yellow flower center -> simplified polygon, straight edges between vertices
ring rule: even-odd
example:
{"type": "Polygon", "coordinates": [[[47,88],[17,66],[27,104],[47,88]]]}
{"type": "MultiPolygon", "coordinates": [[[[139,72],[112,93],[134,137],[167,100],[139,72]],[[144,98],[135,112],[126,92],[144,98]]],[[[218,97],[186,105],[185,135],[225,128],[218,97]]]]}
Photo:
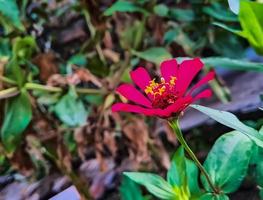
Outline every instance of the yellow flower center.
{"type": "Polygon", "coordinates": [[[152,94],[154,97],[158,95],[162,96],[165,91],[170,90],[174,87],[177,79],[175,76],[171,76],[171,78],[169,82],[166,82],[164,78],[162,76],[161,78],[161,82],[159,83],[155,82],[155,79],[154,79],[150,81],[148,86],[146,86],[145,93],[148,94],[152,94]]]}

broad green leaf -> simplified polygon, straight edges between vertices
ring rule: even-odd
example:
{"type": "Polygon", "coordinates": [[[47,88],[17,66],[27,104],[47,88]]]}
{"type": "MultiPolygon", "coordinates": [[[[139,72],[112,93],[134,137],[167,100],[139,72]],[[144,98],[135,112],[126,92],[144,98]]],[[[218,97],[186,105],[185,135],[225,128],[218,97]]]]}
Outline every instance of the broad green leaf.
{"type": "Polygon", "coordinates": [[[231,12],[229,11],[219,3],[217,2],[212,2],[212,4],[203,8],[203,12],[218,20],[229,22],[237,22],[238,20],[237,16],[231,12]]]}
{"type": "Polygon", "coordinates": [[[239,10],[239,8],[240,0],[228,0],[229,7],[230,9],[233,13],[238,14],[239,10]]]}
{"type": "Polygon", "coordinates": [[[6,70],[5,73],[7,77],[17,82],[17,83],[20,88],[24,85],[25,79],[25,74],[21,68],[20,69],[19,63],[16,58],[15,60],[13,57],[13,60],[12,58],[6,66],[6,70]]]}
{"type": "MultiPolygon", "coordinates": [[[[252,153],[253,143],[248,137],[241,133],[237,131],[232,131],[220,137],[213,146],[206,159],[204,163],[204,166],[210,177],[215,186],[225,193],[230,193],[236,191],[239,187],[245,176],[246,176],[248,167],[252,153]]],[[[209,191],[211,190],[207,181],[203,175],[202,178],[202,182],[206,190],[209,191]]]]}
{"type": "Polygon", "coordinates": [[[136,183],[126,176],[123,176],[120,188],[120,192],[121,198],[123,200],[144,200],[144,198],[142,194],[141,190],[136,183]]]}
{"type": "Polygon", "coordinates": [[[24,90],[21,90],[21,91],[20,95],[7,100],[5,111],[4,120],[1,129],[1,139],[5,147],[8,152],[12,152],[16,149],[19,144],[21,140],[22,134],[30,122],[32,117],[32,110],[28,93],[24,90]]]}
{"type": "Polygon", "coordinates": [[[211,57],[207,58],[203,58],[202,60],[207,66],[220,67],[229,69],[234,70],[253,71],[262,72],[263,70],[263,64],[261,63],[257,63],[244,60],[240,60],[221,57],[211,57]]]}
{"type": "Polygon", "coordinates": [[[216,195],[211,193],[207,193],[203,195],[198,199],[201,200],[229,200],[229,197],[224,194],[216,195]]]}
{"type": "Polygon", "coordinates": [[[255,49],[259,54],[263,54],[263,42],[262,38],[263,32],[263,4],[261,3],[246,1],[240,1],[239,20],[241,24],[244,33],[249,42],[255,49]]]}
{"type": "Polygon", "coordinates": [[[6,29],[9,29],[5,31],[9,32],[10,31],[9,28],[10,25],[15,27],[21,30],[24,30],[23,26],[20,20],[20,12],[17,5],[16,0],[0,0],[0,23],[3,24],[6,29]]]}
{"type": "Polygon", "coordinates": [[[168,14],[169,8],[164,4],[159,4],[155,6],[154,7],[154,13],[162,17],[166,17],[168,14]]]}
{"type": "Polygon", "coordinates": [[[200,194],[201,192],[198,181],[199,173],[199,171],[195,163],[192,161],[188,159],[186,159],[186,169],[188,182],[188,186],[192,197],[193,195],[195,196],[200,194]]]}
{"type": "Polygon", "coordinates": [[[110,16],[114,14],[116,12],[140,12],[145,14],[149,13],[148,12],[139,6],[138,6],[134,3],[129,1],[119,0],[115,2],[111,7],[107,9],[104,13],[105,16],[110,16]]]}
{"type": "Polygon", "coordinates": [[[69,126],[73,126],[71,127],[83,125],[86,121],[88,114],[88,113],[85,108],[83,103],[78,97],[73,87],[71,87],[67,94],[62,97],[59,102],[55,105],[54,110],[55,113],[62,122],[69,126]]]}
{"type": "Polygon", "coordinates": [[[157,197],[161,199],[174,200],[179,200],[177,195],[176,195],[174,190],[171,185],[166,182],[163,178],[157,175],[149,173],[131,172],[125,172],[124,175],[125,175],[135,182],[146,187],[148,191],[157,197]]]}
{"type": "Polygon", "coordinates": [[[163,60],[172,58],[171,54],[164,48],[160,47],[153,47],[141,52],[133,50],[132,53],[133,54],[143,59],[154,63],[158,65],[163,61],[163,60]]]}
{"type": "Polygon", "coordinates": [[[236,130],[246,135],[247,136],[257,144],[258,146],[263,147],[263,135],[259,134],[260,133],[256,130],[244,124],[233,114],[229,112],[223,111],[218,110],[202,106],[198,105],[191,105],[191,107],[192,107],[203,113],[207,115],[211,118],[220,123],[226,126],[236,130]]]}

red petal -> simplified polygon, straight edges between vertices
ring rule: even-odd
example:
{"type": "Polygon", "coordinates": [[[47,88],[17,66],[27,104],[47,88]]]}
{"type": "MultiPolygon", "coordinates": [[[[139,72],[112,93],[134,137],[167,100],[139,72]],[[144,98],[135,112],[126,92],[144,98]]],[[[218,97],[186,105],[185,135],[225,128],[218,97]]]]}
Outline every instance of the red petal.
{"type": "Polygon", "coordinates": [[[194,85],[188,93],[190,96],[192,92],[196,89],[205,84],[211,80],[213,80],[215,76],[215,74],[214,70],[212,71],[211,71],[202,78],[199,82],[194,85]]]}
{"type": "Polygon", "coordinates": [[[141,67],[140,67],[135,70],[130,72],[130,76],[134,83],[143,91],[145,90],[146,86],[148,86],[150,81],[151,81],[151,78],[149,74],[145,68],[141,67]]]}
{"type": "Polygon", "coordinates": [[[208,98],[212,96],[212,94],[213,94],[211,89],[207,89],[198,94],[193,98],[193,101],[195,101],[202,98],[208,98]]]}
{"type": "Polygon", "coordinates": [[[149,109],[145,108],[135,105],[128,104],[124,103],[117,103],[112,106],[112,112],[120,112],[118,111],[126,112],[130,112],[143,114],[149,116],[155,115],[155,109],[149,109]]]}
{"type": "Polygon", "coordinates": [[[193,59],[184,61],[180,64],[178,74],[178,78],[176,82],[176,89],[179,93],[179,95],[183,95],[189,86],[193,79],[202,68],[203,66],[203,64],[199,58],[195,58],[193,59]]]}
{"type": "Polygon", "coordinates": [[[176,59],[169,59],[171,60],[167,60],[161,63],[161,74],[163,78],[164,78],[166,82],[169,82],[171,77],[172,76],[178,77],[177,76],[178,70],[178,65],[176,59]]]}
{"type": "Polygon", "coordinates": [[[129,100],[130,100],[141,105],[151,108],[152,106],[151,102],[140,92],[133,86],[129,84],[122,84],[122,85],[118,87],[116,91],[118,92],[123,96],[129,100]]]}
{"type": "MultiPolygon", "coordinates": [[[[140,67],[135,70],[130,72],[130,76],[134,83],[144,92],[144,91],[146,87],[147,85],[148,87],[150,80],[151,82],[151,78],[148,72],[145,68],[141,67],[140,67]]],[[[147,95],[151,100],[153,97],[153,95],[149,94],[147,95]]]]}

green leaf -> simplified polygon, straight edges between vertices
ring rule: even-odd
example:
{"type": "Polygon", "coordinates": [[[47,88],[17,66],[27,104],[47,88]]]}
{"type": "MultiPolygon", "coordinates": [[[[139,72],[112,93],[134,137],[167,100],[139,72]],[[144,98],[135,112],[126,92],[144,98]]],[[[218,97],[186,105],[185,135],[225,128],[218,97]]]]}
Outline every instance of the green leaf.
{"type": "Polygon", "coordinates": [[[154,13],[162,17],[166,17],[168,14],[169,8],[164,4],[159,4],[155,6],[154,7],[154,13]]]}
{"type": "Polygon", "coordinates": [[[216,194],[207,193],[203,195],[198,199],[201,200],[229,200],[229,197],[224,194],[214,195],[216,194]]]}
{"type": "Polygon", "coordinates": [[[54,110],[55,113],[62,122],[69,126],[73,126],[71,127],[83,125],[86,121],[88,114],[88,113],[85,108],[83,103],[78,97],[73,87],[71,87],[67,94],[62,97],[59,102],[55,105],[54,110]]]}
{"type": "Polygon", "coordinates": [[[23,86],[25,79],[25,74],[20,67],[18,62],[17,59],[11,59],[7,65],[6,66],[6,71],[5,73],[7,77],[17,82],[17,83],[20,88],[23,86]]]}
{"type": "Polygon", "coordinates": [[[239,10],[239,8],[240,0],[228,0],[229,7],[230,9],[233,13],[238,14],[239,10]]]}
{"type": "Polygon", "coordinates": [[[199,172],[198,168],[194,162],[188,159],[186,159],[186,169],[188,182],[188,186],[190,191],[191,196],[195,196],[200,194],[201,192],[201,190],[199,186],[198,179],[199,172]]]}
{"type": "Polygon", "coordinates": [[[241,24],[244,33],[249,42],[255,49],[259,54],[263,54],[263,42],[262,38],[263,32],[263,4],[261,3],[246,1],[240,1],[239,20],[241,24]]]}
{"type": "Polygon", "coordinates": [[[125,175],[137,183],[146,187],[148,191],[157,197],[161,199],[177,200],[178,199],[179,200],[177,195],[175,194],[174,190],[171,185],[170,185],[161,177],[157,175],[149,173],[131,172],[125,172],[124,175],[125,175]]]}
{"type": "Polygon", "coordinates": [[[172,58],[171,54],[164,48],[160,47],[153,47],[141,52],[140,52],[133,50],[132,49],[132,54],[139,57],[143,59],[154,63],[158,65],[163,61],[166,59],[168,59],[172,58]]]}
{"type": "Polygon", "coordinates": [[[81,54],[78,54],[74,55],[71,57],[70,58],[68,61],[69,64],[72,64],[80,66],[85,66],[87,64],[87,60],[85,56],[86,55],[81,54]]]}
{"type": "Polygon", "coordinates": [[[183,8],[185,9],[175,8],[171,8],[169,14],[170,18],[171,18],[175,20],[186,22],[190,22],[194,20],[195,19],[195,15],[193,10],[191,9],[187,9],[183,8]]]}
{"type": "Polygon", "coordinates": [[[14,43],[12,51],[15,58],[20,59],[29,60],[32,56],[34,52],[35,52],[37,47],[36,43],[35,38],[30,36],[25,36],[27,37],[19,38],[21,37],[16,38],[15,42],[14,43]]]}
{"type": "Polygon", "coordinates": [[[4,119],[1,130],[1,139],[5,147],[8,152],[13,152],[20,143],[23,131],[24,131],[30,122],[32,117],[32,110],[28,93],[25,90],[21,90],[21,91],[20,95],[12,98],[8,100],[5,108],[5,112],[4,119]]]}
{"type": "Polygon", "coordinates": [[[173,186],[180,186],[178,187],[184,186],[184,187],[188,185],[187,183],[186,166],[184,151],[183,147],[181,146],[180,146],[173,156],[171,166],[167,174],[167,182],[173,186]]]}
{"type": "Polygon", "coordinates": [[[244,31],[235,29],[228,26],[222,23],[218,22],[213,22],[212,24],[216,26],[220,27],[228,31],[240,36],[245,38],[247,37],[244,31]]]}
{"type": "Polygon", "coordinates": [[[9,32],[10,30],[9,26],[11,25],[21,30],[24,30],[24,28],[20,20],[20,12],[17,5],[16,0],[1,0],[0,3],[0,23],[4,25],[5,29],[8,29],[5,31],[9,32]]]}
{"type": "Polygon", "coordinates": [[[209,6],[207,6],[203,8],[203,12],[207,14],[216,19],[228,22],[237,22],[238,20],[237,16],[231,12],[229,11],[219,3],[218,2],[214,2],[209,6]]]}
{"type": "Polygon", "coordinates": [[[256,63],[244,60],[239,60],[221,57],[210,57],[208,58],[203,58],[202,60],[207,66],[220,67],[229,69],[233,70],[252,71],[262,72],[263,70],[263,64],[261,63],[256,63]]]}
{"type": "Polygon", "coordinates": [[[136,183],[126,176],[123,176],[120,188],[121,199],[124,200],[144,200],[144,198],[142,194],[141,190],[136,183]]]}
{"type": "MultiPolygon", "coordinates": [[[[204,166],[210,177],[215,186],[221,190],[225,193],[230,193],[236,191],[239,187],[245,176],[246,176],[248,167],[252,153],[253,143],[248,137],[241,133],[237,131],[232,131],[220,137],[213,146],[206,159],[204,163],[204,166]]],[[[207,181],[203,175],[202,178],[202,182],[206,190],[209,191],[211,190],[207,181]]]]}
{"type": "Polygon", "coordinates": [[[105,16],[110,16],[114,14],[116,12],[140,12],[144,14],[148,14],[148,12],[140,7],[141,6],[137,6],[135,3],[127,1],[121,0],[119,0],[115,2],[111,7],[107,9],[104,13],[105,16]]]}
{"type": "Polygon", "coordinates": [[[8,39],[4,38],[0,38],[0,57],[10,57],[11,55],[10,41],[8,39]]]}
{"type": "Polygon", "coordinates": [[[211,118],[224,125],[231,128],[236,130],[246,135],[247,136],[257,144],[258,146],[263,147],[263,135],[259,134],[260,133],[256,130],[242,123],[236,116],[231,113],[210,108],[198,105],[191,105],[191,107],[192,107],[203,113],[207,115],[211,118]]]}

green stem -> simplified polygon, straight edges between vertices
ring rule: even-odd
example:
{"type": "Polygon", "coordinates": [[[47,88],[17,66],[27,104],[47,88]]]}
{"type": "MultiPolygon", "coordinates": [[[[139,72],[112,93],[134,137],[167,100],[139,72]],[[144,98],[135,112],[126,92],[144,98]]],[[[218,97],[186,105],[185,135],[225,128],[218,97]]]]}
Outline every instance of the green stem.
{"type": "Polygon", "coordinates": [[[0,74],[0,81],[2,81],[6,83],[12,84],[13,85],[17,85],[16,81],[15,81],[4,76],[1,76],[0,74]]]}
{"type": "Polygon", "coordinates": [[[17,95],[19,92],[19,91],[17,87],[13,87],[11,88],[10,88],[0,91],[0,99],[6,98],[17,95]]]}
{"type": "Polygon", "coordinates": [[[177,137],[177,138],[181,144],[187,152],[192,159],[196,164],[207,180],[209,185],[216,195],[217,194],[220,192],[218,190],[214,185],[208,173],[197,158],[191,149],[188,145],[184,138],[180,128],[179,121],[177,118],[176,121],[169,121],[169,125],[171,126],[175,133],[177,137]]]}
{"type": "Polygon", "coordinates": [[[32,90],[39,90],[51,92],[61,92],[63,91],[62,88],[58,87],[49,86],[33,83],[26,83],[24,87],[27,89],[32,90]]]}
{"type": "MultiPolygon", "coordinates": [[[[44,85],[33,83],[26,83],[25,86],[26,89],[33,90],[40,90],[50,92],[62,92],[63,90],[62,88],[58,87],[56,87],[44,85]]],[[[76,88],[76,92],[80,94],[100,94],[105,92],[105,91],[97,89],[80,88],[76,88]]]]}

